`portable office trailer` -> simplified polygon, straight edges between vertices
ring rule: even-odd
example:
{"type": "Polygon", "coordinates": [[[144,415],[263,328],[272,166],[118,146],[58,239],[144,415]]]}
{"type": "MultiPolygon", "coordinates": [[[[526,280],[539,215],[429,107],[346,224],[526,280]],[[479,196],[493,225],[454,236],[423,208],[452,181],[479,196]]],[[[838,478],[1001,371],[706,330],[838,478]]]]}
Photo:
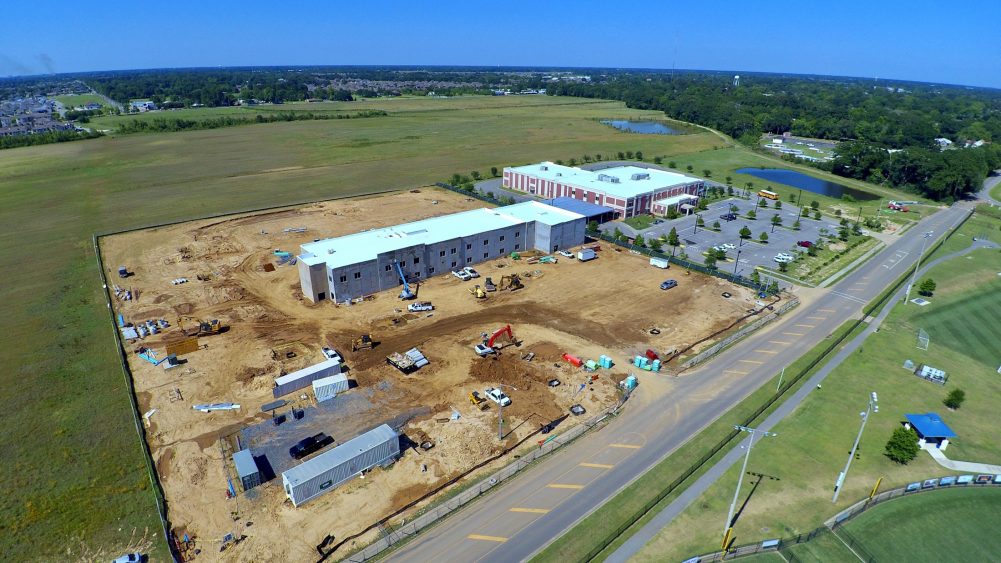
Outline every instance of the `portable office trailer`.
{"type": "Polygon", "coordinates": [[[261,475],[256,463],[250,450],[245,449],[234,453],[232,457],[235,465],[238,476],[241,481],[244,491],[249,490],[261,484],[261,475]]]}
{"type": "Polygon", "coordinates": [[[334,398],[340,392],[349,390],[349,383],[346,375],[342,373],[335,375],[319,379],[312,382],[313,390],[317,402],[322,402],[334,398]]]}
{"type": "Polygon", "coordinates": [[[384,424],[282,473],[283,486],[287,496],[296,507],[332,489],[371,468],[379,465],[387,466],[400,455],[399,434],[389,426],[384,424]]]}
{"type": "Polygon", "coordinates": [[[341,368],[340,361],[336,359],[329,359],[322,362],[284,376],[279,377],[275,379],[275,386],[273,390],[273,396],[277,398],[309,386],[313,381],[341,373],[341,368]]]}

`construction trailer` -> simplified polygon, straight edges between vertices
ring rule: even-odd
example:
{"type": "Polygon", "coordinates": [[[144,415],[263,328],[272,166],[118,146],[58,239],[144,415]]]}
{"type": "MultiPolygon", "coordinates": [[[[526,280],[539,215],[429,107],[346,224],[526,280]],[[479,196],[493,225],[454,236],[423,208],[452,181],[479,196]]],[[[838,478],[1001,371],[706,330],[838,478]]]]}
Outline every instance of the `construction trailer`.
{"type": "Polygon", "coordinates": [[[232,457],[236,470],[244,491],[247,491],[262,484],[260,471],[253,457],[251,450],[245,449],[234,453],[232,457]]]}
{"type": "Polygon", "coordinates": [[[317,402],[323,402],[335,398],[338,393],[349,390],[349,382],[344,372],[312,381],[313,392],[317,402]]]}
{"type": "Polygon", "coordinates": [[[388,425],[384,424],[282,473],[283,486],[289,500],[297,507],[376,466],[387,466],[394,462],[400,454],[400,445],[399,434],[388,425]]]}
{"type": "Polygon", "coordinates": [[[315,381],[341,373],[341,362],[337,359],[328,359],[323,362],[310,366],[298,371],[276,378],[273,390],[273,396],[277,398],[309,386],[315,381]]]}

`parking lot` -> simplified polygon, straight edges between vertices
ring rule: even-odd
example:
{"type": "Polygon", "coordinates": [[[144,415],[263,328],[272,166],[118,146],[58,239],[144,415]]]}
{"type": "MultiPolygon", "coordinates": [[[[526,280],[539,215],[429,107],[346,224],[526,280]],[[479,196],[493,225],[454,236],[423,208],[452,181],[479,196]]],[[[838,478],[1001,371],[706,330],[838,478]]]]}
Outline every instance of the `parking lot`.
{"type": "MultiPolygon", "coordinates": [[[[746,212],[755,209],[756,199],[748,200],[730,198],[710,203],[708,210],[673,220],[662,219],[649,228],[638,232],[647,240],[667,235],[672,227],[676,228],[683,247],[678,252],[684,251],[692,261],[703,262],[702,253],[717,245],[732,244],[735,248],[727,252],[728,263],[719,263],[720,268],[736,269],[737,274],[749,276],[756,266],[776,268],[775,257],[780,252],[790,253],[794,250],[806,251],[796,245],[799,240],[815,241],[820,237],[819,230],[825,228],[832,233],[837,231],[840,225],[826,216],[819,220],[804,217],[800,220],[801,228],[797,231],[791,228],[798,218],[800,207],[784,202],[779,210],[774,209],[775,201],[768,201],[769,208],[758,207],[756,220],[746,219],[746,212]],[[730,213],[730,205],[737,205],[737,219],[729,221],[725,220],[720,216],[730,213]],[[740,238],[739,232],[746,225],[752,232],[751,238],[746,240],[740,238]],[[772,227],[771,219],[776,213],[782,218],[782,226],[772,227]],[[768,233],[768,243],[761,243],[758,238],[761,232],[768,233]],[[703,218],[706,227],[696,227],[698,214],[703,218]],[[710,229],[717,220],[722,228],[718,232],[710,229]]],[[[618,228],[630,234],[637,232],[618,221],[601,225],[601,230],[611,232],[618,228]]],[[[672,247],[664,246],[664,252],[670,252],[672,247]]]]}

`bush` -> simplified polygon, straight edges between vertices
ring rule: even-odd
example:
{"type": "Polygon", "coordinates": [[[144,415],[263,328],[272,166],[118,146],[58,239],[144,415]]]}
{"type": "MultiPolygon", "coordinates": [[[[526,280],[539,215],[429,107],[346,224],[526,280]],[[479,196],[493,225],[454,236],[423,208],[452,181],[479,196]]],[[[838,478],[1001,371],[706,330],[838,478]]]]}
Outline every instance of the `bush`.
{"type": "Polygon", "coordinates": [[[900,427],[894,431],[885,448],[885,455],[896,463],[902,464],[906,464],[916,458],[919,449],[917,433],[912,429],[900,427]]]}
{"type": "Polygon", "coordinates": [[[922,281],[919,286],[919,294],[923,296],[932,296],[938,284],[929,278],[922,281]]]}
{"type": "Polygon", "coordinates": [[[953,410],[958,409],[965,400],[965,392],[960,389],[953,389],[947,396],[943,403],[944,405],[953,410]]]}
{"type": "Polygon", "coordinates": [[[816,220],[820,220],[821,218],[821,214],[819,211],[815,211],[813,217],[816,220]]]}

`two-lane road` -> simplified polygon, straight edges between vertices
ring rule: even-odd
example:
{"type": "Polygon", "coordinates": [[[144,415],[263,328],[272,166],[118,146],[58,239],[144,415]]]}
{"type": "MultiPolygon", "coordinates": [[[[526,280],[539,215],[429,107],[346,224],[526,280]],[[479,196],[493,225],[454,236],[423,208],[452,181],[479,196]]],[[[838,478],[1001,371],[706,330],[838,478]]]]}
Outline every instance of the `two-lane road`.
{"type": "Polygon", "coordinates": [[[631,403],[617,420],[530,469],[483,500],[477,502],[419,536],[388,558],[394,561],[523,561],[552,541],[757,388],[846,321],[858,315],[863,304],[878,295],[914,263],[923,243],[922,232],[933,231],[935,240],[959,222],[968,210],[954,206],[924,219],[901,238],[885,248],[868,263],[836,284],[822,297],[791,312],[766,329],[733,346],[702,367],[685,376],[637,388],[639,406],[631,403]],[[641,396],[651,388],[664,389],[655,396],[641,396]]]}

